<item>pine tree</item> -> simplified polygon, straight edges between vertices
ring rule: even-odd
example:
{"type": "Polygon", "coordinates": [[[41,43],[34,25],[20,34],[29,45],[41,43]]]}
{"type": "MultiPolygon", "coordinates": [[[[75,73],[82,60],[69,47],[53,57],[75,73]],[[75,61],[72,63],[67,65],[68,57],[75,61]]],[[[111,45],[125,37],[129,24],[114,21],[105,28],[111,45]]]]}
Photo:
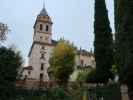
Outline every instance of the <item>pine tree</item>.
{"type": "Polygon", "coordinates": [[[109,81],[108,80],[109,78],[113,78],[113,76],[110,70],[114,62],[113,59],[113,50],[112,45],[113,43],[111,31],[110,24],[108,16],[108,12],[106,8],[105,0],[95,0],[95,14],[94,31],[95,36],[94,47],[95,51],[96,67],[96,81],[101,83],[105,83],[109,81]]]}

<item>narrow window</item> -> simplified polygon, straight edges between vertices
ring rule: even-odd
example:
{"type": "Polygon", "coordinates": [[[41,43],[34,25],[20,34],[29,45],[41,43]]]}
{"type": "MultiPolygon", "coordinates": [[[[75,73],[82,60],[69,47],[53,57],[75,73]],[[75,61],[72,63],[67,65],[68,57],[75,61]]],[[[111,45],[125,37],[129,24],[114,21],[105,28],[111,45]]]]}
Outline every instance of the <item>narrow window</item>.
{"type": "Polygon", "coordinates": [[[84,62],[85,61],[81,60],[81,66],[83,66],[84,62]]]}
{"type": "Polygon", "coordinates": [[[41,72],[40,74],[40,80],[44,79],[43,78],[43,74],[41,72]]]}
{"type": "Polygon", "coordinates": [[[40,37],[40,41],[42,41],[43,37],[40,37]]]}
{"type": "Polygon", "coordinates": [[[31,71],[28,71],[28,75],[31,75],[31,71]]]}
{"type": "Polygon", "coordinates": [[[49,29],[49,26],[47,24],[46,26],[46,31],[50,30],[49,29]]]}
{"type": "Polygon", "coordinates": [[[41,54],[41,57],[39,58],[44,59],[44,54],[41,54]]]}
{"type": "Polygon", "coordinates": [[[41,70],[44,70],[44,63],[41,63],[41,70]]]}
{"type": "Polygon", "coordinates": [[[45,46],[41,46],[43,47],[41,49],[45,50],[45,46]]]}
{"type": "Polygon", "coordinates": [[[40,25],[40,31],[44,30],[43,29],[43,25],[41,23],[40,25]]]}

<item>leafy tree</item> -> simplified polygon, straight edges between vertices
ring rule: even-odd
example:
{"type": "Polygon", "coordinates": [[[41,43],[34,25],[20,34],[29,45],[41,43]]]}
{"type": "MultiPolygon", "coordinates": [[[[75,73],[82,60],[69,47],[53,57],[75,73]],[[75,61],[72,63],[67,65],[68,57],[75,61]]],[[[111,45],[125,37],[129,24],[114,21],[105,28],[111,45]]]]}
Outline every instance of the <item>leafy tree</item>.
{"type": "Polygon", "coordinates": [[[76,81],[82,82],[86,82],[87,81],[87,77],[89,73],[88,71],[81,71],[80,73],[79,71],[76,81]]]}
{"type": "Polygon", "coordinates": [[[96,78],[97,82],[104,83],[108,82],[109,77],[110,78],[113,78],[113,75],[110,70],[114,62],[113,57],[113,43],[111,31],[110,24],[108,16],[108,13],[106,7],[105,0],[95,0],[95,15],[94,30],[95,38],[94,45],[94,49],[96,64],[96,78]]]}
{"type": "Polygon", "coordinates": [[[17,51],[17,53],[13,50],[11,48],[1,47],[0,50],[0,92],[1,90],[0,94],[0,98],[3,100],[14,100],[13,98],[15,95],[15,83],[18,72],[19,69],[22,63],[22,60],[20,55],[17,51]]]}
{"type": "Polygon", "coordinates": [[[82,96],[83,94],[84,88],[87,88],[83,86],[84,85],[79,82],[75,82],[71,84],[70,84],[68,88],[69,93],[72,95],[73,99],[74,100],[82,100],[82,96]]]}
{"type": "Polygon", "coordinates": [[[72,46],[69,42],[62,40],[61,40],[54,49],[53,52],[52,57],[50,59],[50,64],[53,75],[55,78],[57,80],[64,84],[67,83],[68,79],[69,81],[69,76],[71,75],[74,70],[75,60],[75,50],[73,46],[73,44],[72,46]]]}
{"type": "Polygon", "coordinates": [[[6,38],[6,36],[9,30],[7,25],[3,23],[0,23],[0,41],[4,41],[6,38]]]}

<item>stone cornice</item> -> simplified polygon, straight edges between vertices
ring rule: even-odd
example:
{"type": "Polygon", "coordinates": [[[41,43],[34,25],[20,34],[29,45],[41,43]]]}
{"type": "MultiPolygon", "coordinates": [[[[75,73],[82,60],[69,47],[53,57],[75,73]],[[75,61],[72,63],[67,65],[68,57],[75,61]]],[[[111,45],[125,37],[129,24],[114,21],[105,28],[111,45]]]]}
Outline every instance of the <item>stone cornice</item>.
{"type": "Polygon", "coordinates": [[[44,45],[48,46],[52,46],[52,47],[56,45],[53,43],[47,43],[36,41],[35,40],[32,44],[32,45],[30,49],[30,53],[29,51],[28,57],[30,57],[32,50],[35,44],[44,45]]]}

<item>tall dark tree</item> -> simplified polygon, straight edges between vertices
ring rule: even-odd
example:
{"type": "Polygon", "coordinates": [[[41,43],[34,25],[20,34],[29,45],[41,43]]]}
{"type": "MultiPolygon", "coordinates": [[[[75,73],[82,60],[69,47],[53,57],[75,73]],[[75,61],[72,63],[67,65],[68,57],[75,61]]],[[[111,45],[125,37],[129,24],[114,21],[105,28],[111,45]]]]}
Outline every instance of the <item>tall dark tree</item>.
{"type": "MultiPolygon", "coordinates": [[[[127,84],[129,88],[129,90],[133,91],[133,77],[132,79],[133,75],[133,61],[132,63],[133,57],[133,18],[132,20],[133,16],[133,1],[131,0],[125,0],[125,12],[123,20],[123,27],[122,34],[123,32],[124,43],[122,44],[125,44],[125,60],[123,68],[123,71],[124,75],[123,73],[124,80],[127,84]]],[[[132,98],[130,99],[133,99],[133,95],[132,98]]]]}
{"type": "Polygon", "coordinates": [[[117,20],[118,16],[117,18],[118,12],[118,0],[114,0],[114,14],[115,26],[115,32],[116,32],[118,25],[118,18],[117,20]]]}
{"type": "Polygon", "coordinates": [[[114,0],[114,10],[115,24],[115,30],[117,34],[119,29],[119,28],[121,24],[123,21],[122,22],[123,19],[125,7],[125,0],[114,0]]]}
{"type": "Polygon", "coordinates": [[[22,60],[19,54],[20,53],[17,53],[13,50],[9,48],[4,47],[0,47],[0,92],[1,90],[0,95],[1,100],[16,100],[14,99],[15,95],[15,86],[16,78],[18,74],[18,70],[20,67],[22,63],[22,60]]]}
{"type": "Polygon", "coordinates": [[[113,78],[113,75],[110,70],[114,62],[113,59],[113,43],[111,31],[110,24],[108,16],[108,12],[106,8],[106,5],[105,0],[95,0],[95,15],[94,30],[95,36],[94,47],[95,51],[96,67],[96,78],[97,82],[104,83],[108,82],[109,77],[110,78],[113,78]]]}
{"type": "Polygon", "coordinates": [[[133,99],[133,95],[131,94],[130,94],[133,90],[133,78],[132,80],[133,74],[133,66],[132,62],[133,56],[133,47],[132,49],[133,43],[133,19],[132,21],[133,15],[133,1],[131,0],[116,0],[118,1],[117,4],[117,9],[115,9],[117,13],[117,15],[115,15],[117,18],[117,22],[115,23],[117,27],[116,30],[117,30],[116,33],[116,51],[117,51],[116,55],[117,59],[116,60],[117,64],[120,68],[121,69],[120,72],[120,82],[123,83],[123,82],[127,84],[129,88],[129,95],[131,100],[133,99]]]}
{"type": "Polygon", "coordinates": [[[123,21],[124,23],[125,8],[125,0],[116,0],[115,3],[116,3],[115,6],[115,10],[116,14],[115,12],[115,17],[116,21],[115,19],[115,27],[116,25],[115,29],[116,31],[115,35],[116,33],[115,37],[116,35],[115,41],[115,45],[116,49],[115,47],[116,51],[115,56],[116,59],[115,59],[117,67],[120,69],[122,68],[123,65],[124,67],[125,59],[125,55],[126,49],[125,51],[126,48],[125,47],[126,45],[124,41],[125,41],[125,36],[123,32],[123,28],[124,26],[123,21]]]}

